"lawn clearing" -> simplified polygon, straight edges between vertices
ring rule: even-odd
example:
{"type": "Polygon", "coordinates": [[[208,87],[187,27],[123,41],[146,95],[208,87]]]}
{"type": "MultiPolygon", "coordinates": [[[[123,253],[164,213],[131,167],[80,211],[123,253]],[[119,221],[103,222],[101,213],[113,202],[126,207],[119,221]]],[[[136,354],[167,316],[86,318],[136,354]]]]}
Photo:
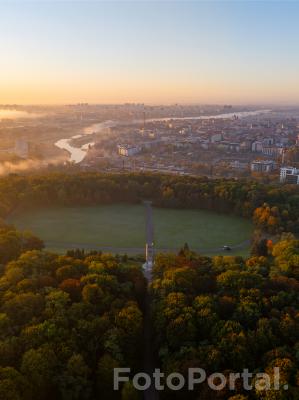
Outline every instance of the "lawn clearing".
{"type": "MultiPolygon", "coordinates": [[[[132,205],[119,204],[115,205],[88,207],[61,207],[37,210],[13,215],[9,218],[9,222],[14,224],[18,229],[29,230],[44,240],[48,249],[55,250],[65,250],[71,248],[104,249],[102,250],[121,252],[127,249],[137,253],[142,252],[145,245],[145,209],[143,205],[132,205]]],[[[161,209],[153,208],[153,217],[155,245],[156,249],[179,249],[186,241],[191,249],[199,250],[205,253],[217,253],[224,244],[235,248],[233,253],[245,251],[253,227],[250,221],[239,217],[211,212],[203,210],[191,210],[161,209]]]]}

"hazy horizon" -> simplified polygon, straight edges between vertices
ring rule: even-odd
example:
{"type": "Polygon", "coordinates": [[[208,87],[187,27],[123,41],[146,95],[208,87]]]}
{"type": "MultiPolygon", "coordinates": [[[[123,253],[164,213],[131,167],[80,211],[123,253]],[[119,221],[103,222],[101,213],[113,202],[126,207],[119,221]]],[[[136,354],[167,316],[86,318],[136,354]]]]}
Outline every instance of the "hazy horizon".
{"type": "Polygon", "coordinates": [[[108,103],[102,102],[83,102],[79,101],[69,102],[58,102],[48,103],[44,102],[28,103],[0,103],[0,109],[8,107],[10,109],[14,107],[51,107],[74,106],[80,105],[99,106],[106,106],[141,105],[151,107],[170,107],[174,106],[193,107],[215,107],[217,106],[222,107],[226,106],[249,107],[283,107],[281,108],[299,107],[299,103],[285,103],[281,102],[273,103],[260,103],[256,102],[248,103],[233,103],[222,101],[224,102],[193,102],[195,103],[175,102],[164,103],[160,102],[129,102],[112,102],[108,103]]]}
{"type": "Polygon", "coordinates": [[[107,104],[142,103],[160,105],[179,103],[184,105],[205,104],[268,105],[297,106],[299,102],[299,75],[299,55],[296,51],[299,35],[298,19],[299,3],[291,2],[79,2],[31,2],[17,1],[13,3],[4,2],[0,3],[0,34],[3,39],[0,84],[0,104],[42,105],[56,105],[86,102],[93,104],[107,104]]]}

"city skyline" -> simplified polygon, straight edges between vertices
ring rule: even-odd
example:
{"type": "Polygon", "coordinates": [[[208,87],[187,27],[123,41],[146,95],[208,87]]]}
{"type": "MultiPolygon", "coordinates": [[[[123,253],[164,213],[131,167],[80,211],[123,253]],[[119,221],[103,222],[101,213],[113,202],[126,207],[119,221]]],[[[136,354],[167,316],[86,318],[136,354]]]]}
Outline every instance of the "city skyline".
{"type": "Polygon", "coordinates": [[[82,102],[97,103],[112,103],[135,102],[158,104],[186,103],[280,104],[284,105],[299,104],[299,75],[299,55],[296,49],[299,37],[299,27],[297,23],[299,3],[293,2],[101,2],[25,2],[17,1],[13,3],[4,2],[0,4],[0,34],[2,39],[0,89],[0,103],[37,104],[58,104],[82,102]]]}

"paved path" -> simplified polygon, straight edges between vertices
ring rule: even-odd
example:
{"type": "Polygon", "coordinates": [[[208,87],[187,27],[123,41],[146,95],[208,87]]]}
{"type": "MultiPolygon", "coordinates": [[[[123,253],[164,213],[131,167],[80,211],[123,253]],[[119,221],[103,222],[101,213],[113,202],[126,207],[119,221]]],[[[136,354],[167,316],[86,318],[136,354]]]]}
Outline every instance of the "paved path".
{"type": "Polygon", "coordinates": [[[145,275],[149,282],[151,281],[151,273],[154,260],[154,235],[153,220],[152,205],[150,201],[145,201],[144,203],[146,210],[146,256],[145,271],[145,275]]]}
{"type": "MultiPolygon", "coordinates": [[[[151,299],[149,291],[147,290],[145,302],[144,327],[144,371],[152,377],[155,367],[155,356],[153,346],[153,332],[152,327],[151,304],[151,299]]],[[[146,215],[146,262],[144,270],[144,275],[146,278],[149,285],[152,279],[152,268],[154,260],[154,232],[153,223],[152,206],[150,201],[144,202],[146,215]]],[[[159,394],[152,385],[149,389],[144,392],[144,400],[158,400],[159,394]]]]}

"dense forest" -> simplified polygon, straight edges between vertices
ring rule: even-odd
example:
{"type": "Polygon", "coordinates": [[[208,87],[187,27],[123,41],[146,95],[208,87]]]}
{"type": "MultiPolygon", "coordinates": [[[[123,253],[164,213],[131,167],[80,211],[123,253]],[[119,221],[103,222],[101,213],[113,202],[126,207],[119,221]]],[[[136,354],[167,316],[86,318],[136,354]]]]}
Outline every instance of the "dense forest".
{"type": "Polygon", "coordinates": [[[145,199],[151,199],[155,206],[179,208],[198,208],[241,215],[253,219],[258,229],[272,233],[291,232],[299,233],[299,189],[297,185],[267,185],[248,180],[220,179],[210,179],[203,177],[194,177],[151,174],[106,174],[92,173],[58,174],[53,173],[46,175],[33,175],[27,176],[11,175],[0,179],[0,215],[4,218],[11,212],[18,208],[63,205],[67,206],[104,204],[124,202],[133,203],[138,203],[145,199]]]}
{"type": "Polygon", "coordinates": [[[152,311],[153,343],[156,356],[156,365],[167,374],[173,371],[185,374],[189,367],[204,367],[208,373],[238,371],[247,368],[253,371],[272,371],[274,365],[280,367],[282,384],[288,383],[289,391],[245,392],[238,385],[234,393],[223,390],[215,393],[205,384],[200,385],[195,392],[160,392],[160,399],[233,400],[295,400],[299,398],[299,241],[289,232],[298,233],[299,193],[297,186],[271,186],[247,181],[225,180],[210,180],[203,178],[134,174],[107,175],[83,173],[71,175],[61,174],[22,176],[14,175],[0,179],[0,212],[3,219],[11,212],[37,206],[106,204],[118,202],[137,203],[150,198],[156,206],[201,208],[224,212],[230,212],[252,218],[259,229],[281,237],[278,241],[263,240],[253,243],[251,258],[245,259],[233,256],[204,257],[189,250],[188,244],[177,254],[156,254],[152,281],[148,288],[139,259],[96,252],[70,251],[63,256],[43,251],[43,241],[28,232],[20,232],[2,222],[0,230],[0,400],[137,400],[141,398],[129,382],[123,385],[121,391],[113,391],[113,368],[130,366],[132,373],[143,370],[144,320],[146,300],[150,294],[152,311]]]}
{"type": "Polygon", "coordinates": [[[145,282],[141,269],[133,264],[128,265],[116,257],[96,253],[83,255],[79,259],[69,255],[61,256],[38,250],[32,250],[22,254],[19,258],[7,263],[0,279],[0,400],[58,400],[111,399],[130,398],[130,387],[125,386],[122,393],[113,391],[113,368],[130,365],[132,369],[140,370],[142,366],[141,350],[143,318],[142,309],[145,287],[145,282]]]}
{"type": "MultiPolygon", "coordinates": [[[[25,250],[20,256],[17,250],[14,258],[3,265],[0,280],[0,398],[4,400],[94,400],[100,398],[106,400],[136,400],[141,398],[129,382],[123,386],[121,391],[113,391],[113,368],[130,366],[132,373],[143,370],[143,347],[144,305],[146,293],[146,283],[140,263],[125,256],[114,256],[96,252],[70,251],[65,255],[57,255],[41,250],[25,250]]],[[[267,248],[267,256],[256,255],[246,260],[240,257],[228,256],[203,257],[190,251],[187,245],[177,254],[160,254],[156,256],[152,282],[149,288],[152,301],[152,324],[154,331],[153,339],[157,365],[167,375],[173,371],[185,374],[189,367],[203,367],[208,373],[238,371],[247,368],[253,371],[271,371],[275,365],[280,367],[282,385],[288,383],[289,391],[244,393],[237,385],[236,394],[223,390],[216,394],[205,384],[199,385],[196,391],[160,392],[160,399],[186,399],[209,400],[218,399],[243,400],[247,399],[284,400],[299,399],[299,241],[287,234],[281,241],[267,248]]]]}
{"type": "Polygon", "coordinates": [[[273,371],[273,367],[280,367],[281,387],[279,391],[260,392],[256,391],[246,393],[241,387],[233,394],[226,388],[216,393],[205,384],[199,385],[198,391],[161,392],[160,399],[194,399],[207,400],[218,399],[243,400],[247,399],[288,400],[299,398],[299,259],[299,241],[291,238],[286,238],[270,248],[268,257],[257,256],[244,260],[240,257],[226,256],[218,256],[213,258],[203,257],[193,253],[186,248],[177,255],[160,254],[156,259],[154,269],[154,278],[151,289],[153,298],[153,323],[155,327],[155,344],[161,368],[166,374],[179,371],[187,377],[187,369],[200,366],[210,374],[214,372],[221,372],[225,375],[232,371],[241,371],[246,368],[252,371],[273,371]],[[287,392],[282,387],[286,383],[290,386],[287,392]]]}

